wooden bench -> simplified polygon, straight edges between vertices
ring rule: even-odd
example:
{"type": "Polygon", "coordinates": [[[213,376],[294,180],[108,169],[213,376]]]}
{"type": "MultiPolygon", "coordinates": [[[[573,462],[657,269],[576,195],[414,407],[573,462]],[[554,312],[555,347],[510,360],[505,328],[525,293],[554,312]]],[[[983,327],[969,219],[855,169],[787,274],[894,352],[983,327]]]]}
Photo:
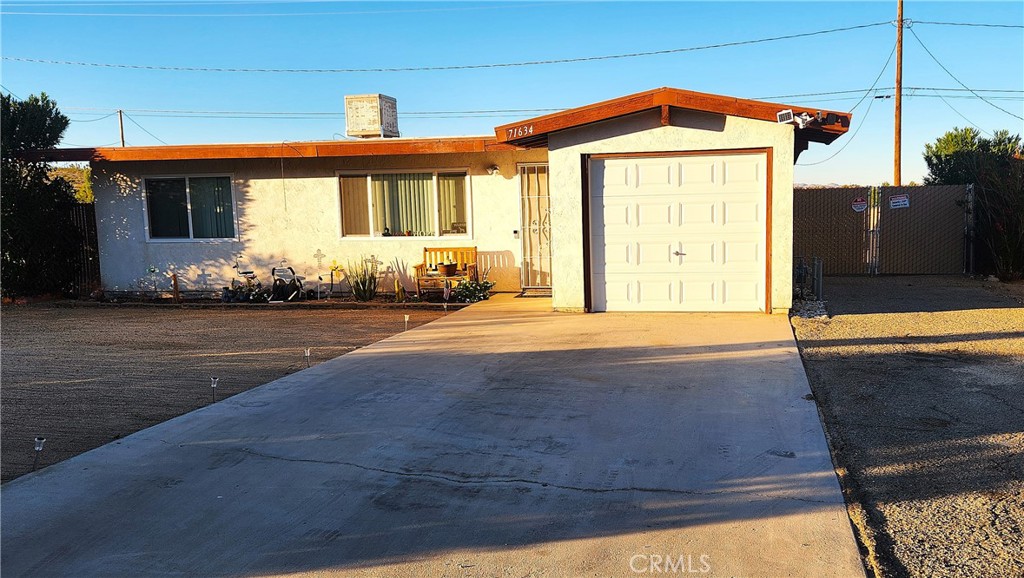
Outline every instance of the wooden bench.
{"type": "Polygon", "coordinates": [[[417,290],[417,295],[421,295],[423,290],[442,290],[446,287],[453,287],[463,281],[478,281],[477,266],[477,252],[476,247],[425,247],[424,252],[423,262],[415,266],[417,290]],[[454,271],[446,275],[437,265],[450,263],[455,265],[454,271]]]}

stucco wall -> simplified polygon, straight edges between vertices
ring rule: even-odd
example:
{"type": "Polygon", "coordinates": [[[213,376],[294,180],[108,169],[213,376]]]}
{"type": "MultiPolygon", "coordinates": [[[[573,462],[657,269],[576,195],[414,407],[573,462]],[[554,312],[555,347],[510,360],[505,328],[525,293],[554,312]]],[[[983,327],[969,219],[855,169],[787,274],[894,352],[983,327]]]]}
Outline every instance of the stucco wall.
{"type": "MultiPolygon", "coordinates": [[[[519,187],[516,162],[545,162],[546,150],[535,151],[377,157],[180,161],[95,163],[93,169],[102,281],[107,291],[132,291],[170,288],[170,272],[177,272],[182,290],[219,290],[236,276],[232,267],[236,255],[243,254],[242,267],[254,269],[267,283],[271,268],[283,259],[314,284],[318,273],[328,282],[330,265],[374,255],[412,290],[412,266],[421,262],[424,246],[477,246],[481,267],[491,267],[490,279],[498,283],[496,290],[514,291],[520,288],[521,241],[513,235],[520,228],[519,187]],[[468,169],[470,175],[471,237],[419,238],[342,238],[337,170],[378,170],[382,169],[468,169]],[[238,240],[165,242],[146,239],[142,182],[145,176],[192,175],[199,174],[231,174],[234,183],[238,240]],[[487,167],[499,165],[501,174],[488,175],[487,167]],[[325,255],[319,268],[315,256],[319,249],[325,255]],[[147,272],[150,265],[159,270],[155,275],[147,272]]],[[[393,291],[393,281],[387,280],[383,289],[393,291]]]]}
{"type": "Polygon", "coordinates": [[[660,126],[660,110],[646,112],[555,133],[548,137],[552,220],[553,284],[553,304],[556,309],[570,311],[583,310],[585,303],[581,166],[583,154],[690,151],[769,147],[773,149],[772,234],[771,268],[772,272],[771,304],[776,312],[788,310],[792,300],[792,197],[794,135],[793,126],[736,117],[687,111],[672,110],[670,126],[660,126]]]}

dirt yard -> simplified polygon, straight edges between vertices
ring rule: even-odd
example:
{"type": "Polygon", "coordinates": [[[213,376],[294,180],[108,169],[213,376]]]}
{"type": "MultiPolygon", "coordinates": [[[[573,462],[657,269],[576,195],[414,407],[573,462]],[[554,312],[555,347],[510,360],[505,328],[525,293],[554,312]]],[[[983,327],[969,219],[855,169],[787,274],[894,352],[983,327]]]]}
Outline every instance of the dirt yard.
{"type": "Polygon", "coordinates": [[[831,318],[792,319],[815,397],[819,403],[851,508],[851,517],[875,548],[880,575],[936,577],[1024,576],[1024,314],[1019,289],[955,277],[826,278],[825,291],[831,318]]]}
{"type": "Polygon", "coordinates": [[[351,310],[245,306],[202,308],[27,305],[4,307],[0,319],[0,435],[2,442],[0,473],[4,482],[31,471],[35,436],[46,437],[39,467],[49,465],[212,402],[211,377],[218,377],[217,398],[222,399],[307,367],[303,349],[311,348],[310,365],[315,364],[404,331],[404,314],[410,314],[410,328],[427,323],[443,313],[419,309],[373,309],[351,310]]]}

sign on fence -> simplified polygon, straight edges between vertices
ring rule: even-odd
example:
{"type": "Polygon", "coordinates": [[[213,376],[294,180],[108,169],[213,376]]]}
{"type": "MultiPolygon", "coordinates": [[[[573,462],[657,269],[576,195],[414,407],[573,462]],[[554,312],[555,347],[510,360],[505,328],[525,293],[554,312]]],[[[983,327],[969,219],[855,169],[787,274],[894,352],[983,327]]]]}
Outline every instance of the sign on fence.
{"type": "Polygon", "coordinates": [[[892,209],[909,208],[910,204],[909,195],[905,194],[900,194],[896,195],[888,196],[889,204],[889,208],[892,209]]]}
{"type": "Polygon", "coordinates": [[[859,274],[960,274],[967,271],[968,231],[972,230],[970,202],[965,185],[907,187],[800,189],[794,190],[794,257],[822,257],[826,275],[859,274]]]}

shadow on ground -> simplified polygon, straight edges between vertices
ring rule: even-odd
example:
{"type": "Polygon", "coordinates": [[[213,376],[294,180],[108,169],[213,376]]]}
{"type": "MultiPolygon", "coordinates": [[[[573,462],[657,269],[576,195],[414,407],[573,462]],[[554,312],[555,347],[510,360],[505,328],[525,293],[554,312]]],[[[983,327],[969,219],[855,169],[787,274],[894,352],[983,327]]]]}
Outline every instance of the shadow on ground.
{"type": "Polygon", "coordinates": [[[816,412],[784,322],[763,316],[659,316],[612,315],[563,317],[549,313],[483,318],[458,314],[146,430],[4,486],[4,574],[196,573],[236,576],[347,570],[381,574],[430,575],[462,571],[484,575],[536,572],[628,574],[630,556],[654,551],[664,555],[709,554],[714,573],[750,575],[769,562],[782,574],[818,573],[813,568],[839,568],[845,576],[860,568],[816,412]],[[573,321],[572,331],[552,332],[552,319],[573,321]]]}
{"type": "Polygon", "coordinates": [[[964,311],[980,309],[1004,309],[1021,307],[1015,301],[1004,296],[981,289],[979,282],[960,276],[919,276],[854,277],[826,277],[824,281],[825,298],[829,304],[829,312],[833,315],[942,312],[947,311],[964,311]]]}
{"type": "Polygon", "coordinates": [[[836,453],[837,464],[848,470],[854,493],[868,511],[888,574],[892,576],[1024,576],[1024,540],[1020,520],[1024,520],[1024,379],[1024,309],[1007,296],[995,295],[976,282],[959,278],[918,277],[914,278],[831,278],[827,285],[831,319],[793,319],[811,386],[819,404],[836,453]]]}

